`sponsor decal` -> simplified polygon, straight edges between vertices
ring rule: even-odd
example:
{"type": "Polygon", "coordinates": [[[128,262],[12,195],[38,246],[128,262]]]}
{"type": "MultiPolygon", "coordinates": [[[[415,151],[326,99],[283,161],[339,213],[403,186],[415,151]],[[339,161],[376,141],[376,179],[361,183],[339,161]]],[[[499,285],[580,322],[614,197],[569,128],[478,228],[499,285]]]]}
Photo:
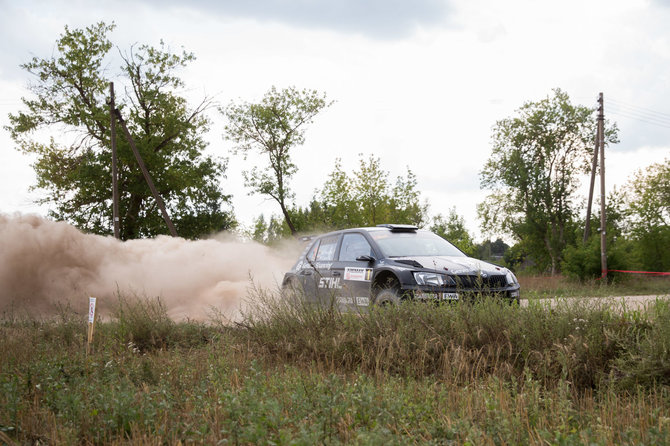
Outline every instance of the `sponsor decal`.
{"type": "Polygon", "coordinates": [[[332,289],[338,289],[342,287],[339,277],[322,277],[319,281],[319,288],[332,289]]]}
{"type": "Polygon", "coordinates": [[[357,297],[341,296],[336,297],[336,302],[341,305],[350,305],[365,306],[369,306],[369,297],[357,297]]]}
{"type": "MultiPolygon", "coordinates": [[[[309,269],[313,269],[312,265],[308,262],[302,260],[297,263],[295,268],[296,270],[309,269]]],[[[330,270],[331,266],[332,266],[332,262],[317,262],[312,264],[317,268],[315,269],[321,269],[330,270]]]]}
{"type": "Polygon", "coordinates": [[[460,298],[459,297],[458,293],[438,293],[437,295],[440,300],[457,300],[460,298]]]}
{"type": "Polygon", "coordinates": [[[415,292],[415,298],[419,300],[438,300],[451,301],[455,301],[459,300],[459,294],[454,292],[434,293],[419,292],[415,292]]]}
{"type": "Polygon", "coordinates": [[[451,270],[451,273],[454,274],[463,274],[470,273],[473,271],[469,269],[461,268],[463,269],[455,269],[451,270]]]}
{"type": "Polygon", "coordinates": [[[89,297],[89,321],[88,319],[89,324],[90,324],[94,323],[95,319],[95,315],[96,299],[95,297],[89,297]]]}
{"type": "Polygon", "coordinates": [[[370,268],[346,267],[344,274],[344,280],[357,281],[371,281],[372,271],[374,271],[370,268]]]}
{"type": "Polygon", "coordinates": [[[369,297],[355,297],[356,305],[361,306],[369,306],[369,297]]]}

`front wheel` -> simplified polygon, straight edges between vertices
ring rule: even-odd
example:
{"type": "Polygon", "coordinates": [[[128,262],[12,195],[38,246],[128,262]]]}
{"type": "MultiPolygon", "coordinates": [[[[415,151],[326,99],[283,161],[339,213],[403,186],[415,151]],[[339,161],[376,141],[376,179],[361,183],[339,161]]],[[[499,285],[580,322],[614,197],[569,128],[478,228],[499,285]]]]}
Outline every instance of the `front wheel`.
{"type": "Polygon", "coordinates": [[[376,305],[381,306],[388,306],[395,305],[399,304],[401,300],[398,294],[398,290],[395,288],[387,288],[378,292],[374,301],[376,305]]]}

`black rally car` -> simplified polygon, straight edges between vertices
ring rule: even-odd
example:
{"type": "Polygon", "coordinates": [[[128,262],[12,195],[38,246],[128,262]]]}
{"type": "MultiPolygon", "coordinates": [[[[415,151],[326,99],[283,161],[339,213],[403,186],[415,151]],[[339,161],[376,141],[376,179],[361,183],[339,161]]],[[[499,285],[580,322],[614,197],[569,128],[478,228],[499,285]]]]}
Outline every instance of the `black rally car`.
{"type": "Polygon", "coordinates": [[[362,306],[396,303],[403,299],[442,300],[452,301],[482,295],[490,295],[518,301],[520,285],[511,270],[469,257],[444,239],[433,233],[408,225],[388,225],[375,227],[347,229],[324,234],[311,241],[291,270],[284,275],[283,288],[289,290],[297,290],[308,299],[325,304],[334,301],[342,306],[362,306]]]}

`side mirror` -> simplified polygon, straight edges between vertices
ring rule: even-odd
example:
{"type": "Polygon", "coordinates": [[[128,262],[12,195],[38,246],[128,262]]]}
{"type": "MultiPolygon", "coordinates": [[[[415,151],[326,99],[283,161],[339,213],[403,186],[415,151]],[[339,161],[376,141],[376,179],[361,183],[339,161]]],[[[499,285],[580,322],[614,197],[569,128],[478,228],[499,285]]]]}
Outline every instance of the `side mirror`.
{"type": "Polygon", "coordinates": [[[358,257],[357,256],[356,261],[365,261],[369,263],[374,262],[375,260],[372,256],[366,255],[362,255],[358,257]]]}

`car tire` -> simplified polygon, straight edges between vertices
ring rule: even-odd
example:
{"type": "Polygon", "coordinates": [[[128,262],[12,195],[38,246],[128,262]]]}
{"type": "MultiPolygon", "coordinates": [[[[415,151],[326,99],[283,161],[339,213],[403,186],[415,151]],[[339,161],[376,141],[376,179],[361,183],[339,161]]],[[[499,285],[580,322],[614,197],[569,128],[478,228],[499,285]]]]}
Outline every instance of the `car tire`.
{"type": "Polygon", "coordinates": [[[299,280],[295,277],[291,277],[282,287],[282,292],[284,297],[292,298],[292,299],[304,297],[304,290],[299,280]]]}
{"type": "Polygon", "coordinates": [[[401,300],[398,294],[397,288],[385,288],[378,292],[376,295],[374,303],[378,306],[388,306],[395,305],[399,304],[401,300]]]}

